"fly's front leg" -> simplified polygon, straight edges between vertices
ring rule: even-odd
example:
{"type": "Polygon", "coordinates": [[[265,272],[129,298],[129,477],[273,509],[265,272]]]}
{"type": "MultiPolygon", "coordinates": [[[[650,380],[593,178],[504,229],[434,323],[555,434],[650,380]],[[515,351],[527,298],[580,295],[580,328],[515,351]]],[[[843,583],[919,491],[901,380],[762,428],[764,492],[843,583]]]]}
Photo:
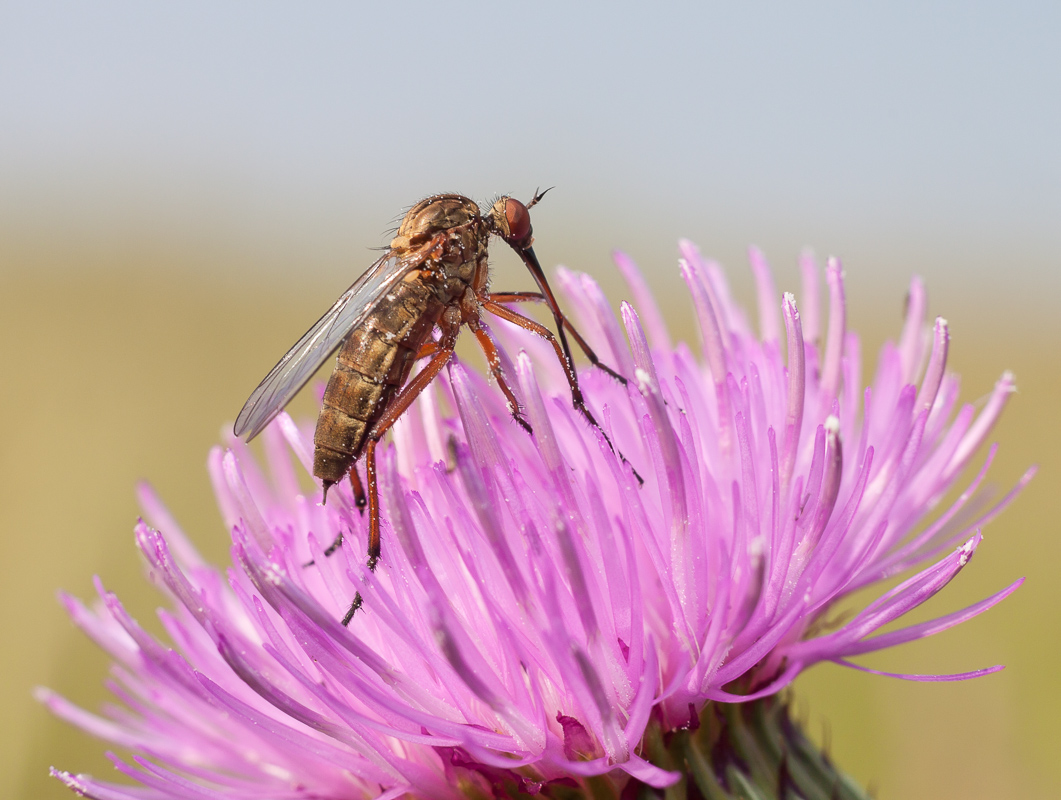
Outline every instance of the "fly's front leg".
{"type": "MultiPolygon", "coordinates": [[[[560,313],[563,326],[576,342],[593,366],[600,369],[618,381],[625,387],[628,383],[627,379],[602,362],[586,341],[566,316],[560,313]]],[[[547,303],[545,296],[539,292],[520,292],[493,293],[489,296],[490,300],[499,303],[509,303],[536,302],[547,303]]]]}
{"type": "MultiPolygon", "coordinates": [[[[617,454],[622,462],[629,465],[629,463],[623,454],[615,448],[607,434],[599,424],[586,404],[578,383],[578,379],[573,362],[557,338],[548,328],[533,320],[509,309],[491,299],[482,302],[482,307],[495,315],[529,331],[549,342],[555,351],[567,378],[572,396],[573,407],[582,414],[587,421],[601,433],[612,452],[617,454]]],[[[640,484],[644,482],[640,475],[631,465],[631,469],[640,484]]]]}
{"type": "Polygon", "coordinates": [[[573,405],[587,420],[592,425],[600,430],[600,426],[586,405],[580,388],[572,359],[565,352],[557,338],[551,331],[539,323],[507,308],[491,299],[482,302],[482,306],[493,314],[537,335],[550,343],[553,347],[566,375],[572,395],[573,405]]]}
{"type": "Polygon", "coordinates": [[[528,434],[534,434],[531,426],[522,413],[522,408],[507,381],[501,365],[501,359],[495,343],[487,332],[478,322],[468,321],[469,325],[487,359],[491,373],[497,382],[508,403],[510,411],[514,419],[528,434]]]}
{"type": "MultiPolygon", "coordinates": [[[[370,571],[374,571],[381,555],[380,518],[380,507],[376,455],[376,447],[379,441],[444,367],[453,355],[458,328],[453,328],[438,344],[437,351],[425,367],[401,390],[367,434],[367,444],[364,451],[366,468],[367,502],[369,517],[369,542],[366,563],[370,571]]],[[[343,626],[347,626],[364,601],[358,591],[342,621],[343,626]]]]}

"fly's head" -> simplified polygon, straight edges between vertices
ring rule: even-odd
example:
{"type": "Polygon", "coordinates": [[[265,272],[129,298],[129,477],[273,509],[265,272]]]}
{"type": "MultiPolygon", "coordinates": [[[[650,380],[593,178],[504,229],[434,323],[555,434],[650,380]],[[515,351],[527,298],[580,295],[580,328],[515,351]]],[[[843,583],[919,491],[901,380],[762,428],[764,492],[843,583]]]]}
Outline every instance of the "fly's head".
{"type": "Polygon", "coordinates": [[[521,255],[530,249],[533,242],[533,233],[528,210],[539,202],[549,189],[535,193],[534,197],[527,205],[511,197],[502,197],[495,202],[489,214],[488,226],[492,232],[500,237],[521,255]]]}
{"type": "Polygon", "coordinates": [[[540,201],[548,189],[542,192],[537,192],[531,201],[525,204],[511,197],[502,197],[495,202],[490,211],[487,220],[487,225],[491,232],[503,239],[522,259],[541,287],[545,279],[533,249],[533,232],[528,210],[540,201]]]}
{"type": "Polygon", "coordinates": [[[518,252],[529,247],[533,240],[533,234],[528,207],[514,198],[508,197],[502,197],[495,202],[490,211],[488,224],[492,232],[502,239],[518,252]]]}

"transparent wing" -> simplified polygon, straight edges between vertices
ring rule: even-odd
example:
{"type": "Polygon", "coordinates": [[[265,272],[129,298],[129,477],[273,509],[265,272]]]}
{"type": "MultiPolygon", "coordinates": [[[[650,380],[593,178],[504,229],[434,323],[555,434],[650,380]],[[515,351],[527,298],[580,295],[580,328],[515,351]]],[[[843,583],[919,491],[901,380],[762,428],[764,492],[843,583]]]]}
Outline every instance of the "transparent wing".
{"type": "Polygon", "coordinates": [[[268,374],[250,396],[237,418],[234,428],[235,435],[250,441],[266,427],[340,345],[349,332],[363,322],[381,298],[406,274],[423,261],[424,253],[420,250],[401,259],[391,251],[374,263],[296,343],[268,374]]]}

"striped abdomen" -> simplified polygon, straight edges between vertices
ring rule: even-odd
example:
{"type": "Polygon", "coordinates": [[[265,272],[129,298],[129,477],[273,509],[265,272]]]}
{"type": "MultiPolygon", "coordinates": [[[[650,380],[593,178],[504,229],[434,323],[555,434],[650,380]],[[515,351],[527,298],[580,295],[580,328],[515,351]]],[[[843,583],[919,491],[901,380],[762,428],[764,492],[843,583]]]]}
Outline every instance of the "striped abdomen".
{"type": "Polygon", "coordinates": [[[338,352],[337,363],[327,386],[315,433],[314,475],[329,485],[339,482],[361,454],[369,432],[388,407],[408,377],[417,353],[427,341],[445,307],[431,287],[414,280],[401,282],[391,294],[364,322],[350,333],[338,352]]]}

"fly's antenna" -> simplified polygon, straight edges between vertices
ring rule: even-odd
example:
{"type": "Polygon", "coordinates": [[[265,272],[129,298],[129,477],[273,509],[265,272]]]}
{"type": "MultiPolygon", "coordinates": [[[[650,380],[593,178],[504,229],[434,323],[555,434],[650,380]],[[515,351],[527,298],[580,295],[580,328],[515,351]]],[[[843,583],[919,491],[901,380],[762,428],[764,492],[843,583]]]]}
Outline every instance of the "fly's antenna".
{"type": "Polygon", "coordinates": [[[530,202],[526,204],[526,208],[529,209],[535,205],[544,197],[546,193],[552,190],[556,186],[552,186],[543,191],[540,191],[536,188],[535,194],[533,198],[530,202]]]}

